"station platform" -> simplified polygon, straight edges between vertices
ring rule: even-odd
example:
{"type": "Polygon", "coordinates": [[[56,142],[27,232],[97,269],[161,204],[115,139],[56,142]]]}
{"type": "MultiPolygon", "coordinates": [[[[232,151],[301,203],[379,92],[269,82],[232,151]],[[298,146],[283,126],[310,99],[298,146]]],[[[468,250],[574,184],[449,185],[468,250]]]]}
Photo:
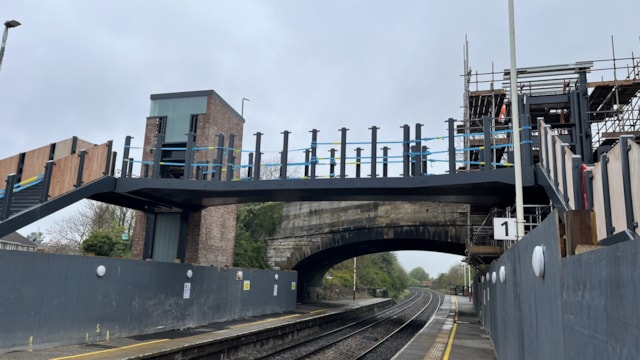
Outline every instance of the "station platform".
{"type": "Polygon", "coordinates": [[[447,295],[440,308],[432,319],[393,359],[398,360],[464,360],[469,359],[484,360],[497,359],[496,354],[489,336],[485,329],[481,326],[472,304],[467,297],[447,295]]]}
{"type": "Polygon", "coordinates": [[[173,331],[114,339],[97,343],[58,346],[30,351],[18,351],[0,354],[0,360],[16,360],[20,359],[41,360],[87,360],[142,359],[151,358],[176,349],[189,347],[198,344],[208,344],[224,339],[236,337],[240,338],[255,331],[270,328],[275,328],[316,317],[340,314],[349,311],[371,307],[391,301],[390,299],[374,298],[367,299],[326,301],[314,304],[298,304],[295,311],[288,313],[269,315],[234,321],[213,324],[180,331],[173,331]]]}
{"type": "MultiPolygon", "coordinates": [[[[332,301],[307,305],[298,305],[294,312],[260,317],[237,321],[212,324],[197,328],[116,339],[98,343],[60,346],[31,351],[22,351],[0,354],[0,360],[32,359],[37,360],[76,360],[141,359],[148,358],[152,354],[158,355],[171,350],[194,345],[211,343],[224,338],[241,337],[257,330],[279,326],[320,316],[334,314],[383,303],[386,299],[373,298],[367,299],[332,301]]],[[[488,360],[496,357],[489,335],[481,326],[475,313],[471,302],[465,297],[447,295],[442,305],[430,322],[393,358],[399,360],[428,359],[449,360],[472,359],[488,360]]]]}

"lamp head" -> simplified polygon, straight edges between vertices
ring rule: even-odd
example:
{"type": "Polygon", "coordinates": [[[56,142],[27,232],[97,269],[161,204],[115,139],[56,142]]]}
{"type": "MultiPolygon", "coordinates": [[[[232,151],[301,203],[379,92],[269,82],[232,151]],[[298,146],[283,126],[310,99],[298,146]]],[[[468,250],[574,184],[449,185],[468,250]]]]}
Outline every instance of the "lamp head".
{"type": "Polygon", "coordinates": [[[4,26],[8,28],[13,28],[21,25],[21,23],[16,20],[7,20],[9,21],[5,21],[4,26]]]}

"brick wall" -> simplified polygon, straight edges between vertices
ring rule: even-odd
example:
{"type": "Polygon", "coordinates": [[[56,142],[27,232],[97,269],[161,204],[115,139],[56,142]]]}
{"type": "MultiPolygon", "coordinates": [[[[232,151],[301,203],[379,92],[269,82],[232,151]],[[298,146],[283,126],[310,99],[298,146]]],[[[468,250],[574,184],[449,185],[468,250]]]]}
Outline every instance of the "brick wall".
{"type": "MultiPolygon", "coordinates": [[[[188,222],[185,262],[195,264],[221,266],[232,264],[235,238],[237,206],[233,205],[212,207],[199,211],[189,213],[188,222]]],[[[211,147],[210,150],[197,151],[194,155],[194,163],[203,162],[213,163],[216,157],[217,135],[221,133],[225,135],[225,148],[229,143],[229,134],[236,134],[234,149],[241,149],[244,122],[237,112],[232,108],[220,97],[216,93],[208,96],[206,113],[199,116],[196,134],[196,147],[211,147]]],[[[132,241],[132,257],[141,259],[143,252],[146,224],[146,216],[140,211],[136,217],[136,226],[132,241]]],[[[152,161],[154,156],[148,149],[155,147],[157,128],[157,118],[149,117],[146,121],[144,143],[143,161],[152,161]]],[[[235,164],[240,164],[240,152],[236,151],[235,164]]],[[[234,178],[240,177],[240,170],[234,172],[234,178]]],[[[222,175],[222,180],[226,181],[226,170],[222,175]]],[[[222,162],[224,167],[227,163],[227,155],[222,162]]],[[[148,174],[152,173],[151,166],[148,174]]]]}
{"type": "MultiPolygon", "coordinates": [[[[235,239],[237,206],[233,205],[209,207],[197,213],[189,213],[189,225],[186,252],[186,262],[192,262],[197,264],[221,266],[233,264],[233,251],[235,239]]],[[[229,134],[235,134],[234,149],[241,149],[244,122],[237,113],[221,98],[215,94],[208,97],[207,102],[207,112],[199,117],[196,138],[196,147],[202,147],[209,146],[214,148],[217,144],[217,135],[221,133],[225,135],[225,148],[229,143],[229,134]]],[[[216,156],[216,150],[198,151],[194,157],[195,162],[208,161],[212,164],[216,156]]],[[[240,164],[240,152],[236,152],[235,164],[240,164]]],[[[226,180],[226,172],[222,172],[222,181],[226,180]]],[[[227,156],[224,157],[223,166],[227,165],[227,156]]],[[[240,177],[239,170],[234,173],[234,177],[240,177]]]]}

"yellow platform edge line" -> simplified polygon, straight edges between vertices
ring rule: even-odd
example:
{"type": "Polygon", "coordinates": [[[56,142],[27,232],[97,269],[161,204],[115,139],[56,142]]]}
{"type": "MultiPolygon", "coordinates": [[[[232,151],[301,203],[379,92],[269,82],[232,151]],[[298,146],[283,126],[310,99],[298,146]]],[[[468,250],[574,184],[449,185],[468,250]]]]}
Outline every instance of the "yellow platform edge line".
{"type": "Polygon", "coordinates": [[[452,298],[455,303],[455,314],[454,323],[450,334],[448,343],[445,352],[443,359],[444,360],[449,360],[457,327],[458,313],[458,302],[456,297],[452,295],[452,298]]]}
{"type": "Polygon", "coordinates": [[[292,314],[294,315],[289,315],[276,318],[262,320],[254,322],[241,324],[232,326],[229,326],[230,329],[234,329],[259,324],[281,320],[300,316],[300,314],[292,314]]]}
{"type": "Polygon", "coordinates": [[[133,348],[167,341],[170,339],[159,339],[151,341],[135,344],[130,345],[116,348],[97,351],[86,353],[80,354],[61,357],[49,359],[52,360],[57,360],[76,359],[84,357],[116,351],[120,350],[133,348]]]}

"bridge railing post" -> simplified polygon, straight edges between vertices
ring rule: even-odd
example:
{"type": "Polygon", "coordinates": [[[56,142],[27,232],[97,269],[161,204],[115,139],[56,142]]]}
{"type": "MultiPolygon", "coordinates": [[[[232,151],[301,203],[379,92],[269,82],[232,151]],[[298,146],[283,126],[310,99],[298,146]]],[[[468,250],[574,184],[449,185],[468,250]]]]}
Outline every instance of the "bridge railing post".
{"type": "Polygon", "coordinates": [[[334,178],[335,176],[335,167],[336,163],[335,159],[336,149],[332,148],[330,150],[330,172],[329,176],[330,178],[334,178]]]}
{"type": "Polygon", "coordinates": [[[340,177],[342,178],[346,178],[346,162],[347,154],[346,156],[347,140],[347,131],[350,130],[344,127],[340,129],[341,135],[340,159],[340,177]]]}
{"type": "Polygon", "coordinates": [[[16,183],[17,176],[16,172],[8,175],[6,182],[4,197],[2,199],[3,204],[2,211],[0,214],[0,220],[4,220],[8,218],[10,214],[10,209],[12,201],[13,195],[13,190],[16,183]]]}
{"type": "Polygon", "coordinates": [[[425,145],[423,145],[421,150],[423,155],[422,160],[423,158],[423,166],[422,164],[423,171],[423,175],[428,175],[428,165],[427,167],[428,161],[428,157],[427,152],[429,148],[425,145]]]}
{"type": "Polygon", "coordinates": [[[361,176],[361,156],[362,148],[358,147],[354,150],[356,151],[356,178],[360,178],[361,176]]]}
{"type": "Polygon", "coordinates": [[[406,124],[400,127],[403,129],[403,177],[410,177],[410,160],[411,162],[410,153],[410,126],[406,124]]]}
{"type": "Polygon", "coordinates": [[[255,155],[253,176],[254,174],[254,180],[260,180],[261,174],[261,136],[264,135],[260,132],[256,132],[258,133],[254,134],[256,136],[255,155]]]}
{"type": "Polygon", "coordinates": [[[631,182],[631,174],[629,152],[631,150],[629,142],[634,141],[635,137],[632,135],[624,135],[619,137],[619,145],[622,181],[623,185],[624,201],[627,229],[634,233],[639,224],[634,219],[633,200],[631,182]]]}
{"type": "Polygon", "coordinates": [[[448,141],[449,149],[448,147],[449,153],[449,174],[456,174],[456,161],[455,138],[455,119],[450,118],[446,121],[448,122],[448,141]]]}
{"type": "Polygon", "coordinates": [[[423,163],[422,158],[423,158],[422,149],[421,138],[422,140],[421,129],[424,124],[416,123],[415,126],[415,150],[416,148],[414,160],[415,164],[415,176],[423,176],[423,171],[422,167],[423,163]]]}
{"type": "Polygon", "coordinates": [[[312,131],[311,129],[312,137],[311,151],[310,168],[310,178],[315,180],[316,176],[316,166],[318,162],[317,155],[317,135],[319,131],[320,130],[314,129],[312,131]]]}
{"type": "Polygon", "coordinates": [[[217,142],[216,155],[215,164],[212,165],[212,169],[213,173],[212,176],[212,180],[220,181],[223,167],[224,151],[224,134],[221,133],[217,135],[218,140],[217,142]]]}
{"type": "Polygon", "coordinates": [[[113,164],[115,163],[116,159],[116,153],[112,151],[113,147],[113,140],[112,142],[111,140],[106,143],[107,147],[107,155],[103,175],[107,176],[108,175],[112,175],[113,173],[112,168],[113,170],[113,164]]]}
{"type": "Polygon", "coordinates": [[[154,151],[154,156],[152,176],[154,178],[159,178],[160,176],[160,165],[162,157],[162,145],[164,141],[164,134],[160,132],[156,134],[156,145],[154,151]]]}
{"type": "Polygon", "coordinates": [[[51,182],[53,171],[53,167],[55,166],[55,162],[53,160],[49,160],[45,165],[45,170],[43,178],[43,186],[42,191],[40,197],[40,203],[46,202],[49,198],[49,193],[51,182]]]}
{"type": "Polygon", "coordinates": [[[193,167],[194,157],[195,137],[195,133],[190,131],[187,135],[187,139],[185,155],[185,162],[183,172],[183,179],[190,180],[193,176],[193,167]]]}
{"type": "Polygon", "coordinates": [[[562,150],[560,156],[561,156],[562,178],[562,190],[563,198],[567,205],[570,205],[569,202],[568,186],[567,177],[567,170],[568,172],[566,161],[566,155],[568,151],[570,152],[569,144],[564,144],[564,143],[560,145],[562,150]]]}
{"type": "Polygon", "coordinates": [[[555,186],[557,190],[559,186],[558,175],[558,160],[556,152],[556,143],[559,139],[555,136],[552,136],[551,139],[552,140],[550,145],[552,151],[551,156],[553,159],[553,168],[551,173],[553,174],[553,180],[554,186],[555,186]]]}
{"type": "Polygon", "coordinates": [[[587,199],[586,206],[586,210],[593,210],[594,195],[593,194],[593,174],[591,169],[587,169],[583,171],[584,180],[585,178],[586,194],[587,199]]]}
{"type": "Polygon", "coordinates": [[[283,146],[281,154],[280,163],[280,174],[279,178],[282,179],[286,179],[287,177],[287,171],[288,165],[287,167],[288,159],[288,148],[289,136],[290,132],[286,130],[282,132],[283,136],[283,146]]]}
{"type": "Polygon", "coordinates": [[[249,153],[248,158],[247,174],[247,178],[250,179],[252,178],[253,170],[254,153],[249,153]]]}
{"type": "Polygon", "coordinates": [[[611,198],[609,185],[608,168],[609,156],[605,153],[601,155],[600,162],[602,184],[603,202],[605,222],[606,237],[614,234],[615,230],[612,224],[611,205],[611,198]]]}
{"type": "Polygon", "coordinates": [[[86,155],[86,150],[84,149],[80,151],[78,155],[79,159],[78,169],[77,174],[75,187],[78,188],[82,186],[83,182],[83,177],[84,167],[86,155]]]}
{"type": "Polygon", "coordinates": [[[383,152],[383,176],[384,178],[388,177],[388,152],[390,148],[387,146],[385,146],[382,148],[383,152]]]}
{"type": "Polygon", "coordinates": [[[584,199],[585,189],[583,188],[582,177],[582,158],[578,155],[572,155],[571,160],[571,165],[574,205],[574,210],[584,210],[584,199]]]}
{"type": "Polygon", "coordinates": [[[521,162],[522,166],[529,166],[533,164],[532,145],[531,127],[530,106],[527,101],[528,97],[526,95],[520,98],[520,103],[521,111],[519,111],[520,116],[521,134],[521,162]]]}
{"type": "Polygon", "coordinates": [[[236,134],[229,134],[229,141],[227,157],[227,181],[231,181],[233,180],[234,172],[235,156],[234,152],[235,152],[234,146],[235,138],[236,134]]]}
{"type": "Polygon", "coordinates": [[[131,156],[128,160],[128,165],[127,172],[129,175],[130,178],[132,176],[133,168],[134,158],[132,157],[131,156]]]}
{"type": "Polygon", "coordinates": [[[304,177],[307,178],[309,178],[310,174],[310,149],[306,149],[304,150],[305,156],[304,177]]]}
{"type": "Polygon", "coordinates": [[[372,131],[371,136],[371,175],[370,173],[371,178],[376,178],[377,174],[377,130],[380,128],[376,126],[373,126],[369,129],[372,131]]]}
{"type": "Polygon", "coordinates": [[[484,170],[492,170],[492,161],[493,157],[492,154],[493,150],[491,147],[491,140],[492,136],[491,131],[491,118],[488,116],[482,116],[483,136],[483,151],[480,151],[481,157],[480,161],[481,161],[483,171],[484,170]]]}
{"type": "Polygon", "coordinates": [[[131,144],[132,137],[130,136],[126,136],[125,138],[125,142],[123,151],[123,155],[121,171],[121,177],[130,177],[131,173],[129,172],[130,156],[129,157],[131,144]]]}

